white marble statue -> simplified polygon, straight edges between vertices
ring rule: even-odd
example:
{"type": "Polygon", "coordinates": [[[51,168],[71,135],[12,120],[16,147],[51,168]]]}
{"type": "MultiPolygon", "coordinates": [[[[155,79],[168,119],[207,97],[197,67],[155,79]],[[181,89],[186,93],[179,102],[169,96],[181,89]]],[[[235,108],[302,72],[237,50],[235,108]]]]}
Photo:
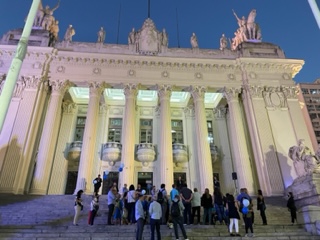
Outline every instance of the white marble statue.
{"type": "Polygon", "coordinates": [[[223,50],[227,48],[228,42],[226,36],[225,38],[225,34],[222,34],[221,38],[220,39],[220,50],[223,50]]]}
{"type": "Polygon", "coordinates": [[[103,27],[101,27],[97,34],[98,36],[97,42],[100,43],[104,43],[105,39],[106,33],[103,27]]]}
{"type": "Polygon", "coordinates": [[[255,24],[256,11],[254,8],[249,14],[247,21],[246,28],[247,26],[248,38],[251,39],[256,39],[256,22],[255,24]]]}
{"type": "Polygon", "coordinates": [[[55,20],[53,24],[50,26],[49,33],[49,47],[54,47],[56,42],[58,41],[59,25],[58,26],[59,22],[58,20],[55,20]]]}
{"type": "Polygon", "coordinates": [[[131,44],[135,44],[135,38],[136,40],[135,35],[136,35],[135,28],[132,28],[132,31],[129,33],[128,38],[128,44],[130,45],[131,44]]]}
{"type": "Polygon", "coordinates": [[[41,7],[40,11],[44,12],[43,13],[43,17],[41,21],[41,25],[43,29],[48,30],[49,30],[51,26],[54,22],[55,18],[54,20],[53,14],[55,10],[59,7],[60,1],[61,0],[58,0],[57,4],[54,8],[50,9],[50,7],[48,5],[44,8],[42,8],[42,3],[40,3],[39,7],[41,7]]]}
{"type": "MultiPolygon", "coordinates": [[[[299,177],[305,176],[305,175],[313,173],[318,173],[320,172],[320,168],[319,155],[312,154],[311,150],[306,146],[305,146],[303,138],[298,140],[298,144],[299,145],[290,147],[288,156],[293,160],[295,169],[298,176],[299,177]]],[[[316,153],[316,154],[320,154],[320,150],[318,149],[316,153]]]]}
{"type": "Polygon", "coordinates": [[[165,29],[164,28],[161,34],[161,45],[164,46],[168,46],[168,35],[165,29]]]}
{"type": "Polygon", "coordinates": [[[64,41],[68,42],[72,42],[72,38],[75,34],[75,31],[72,25],[69,25],[68,29],[67,29],[65,34],[64,37],[64,41]]]}
{"type": "Polygon", "coordinates": [[[195,33],[192,33],[192,35],[190,39],[190,41],[192,48],[198,48],[199,47],[198,44],[197,35],[196,37],[195,33]]]}

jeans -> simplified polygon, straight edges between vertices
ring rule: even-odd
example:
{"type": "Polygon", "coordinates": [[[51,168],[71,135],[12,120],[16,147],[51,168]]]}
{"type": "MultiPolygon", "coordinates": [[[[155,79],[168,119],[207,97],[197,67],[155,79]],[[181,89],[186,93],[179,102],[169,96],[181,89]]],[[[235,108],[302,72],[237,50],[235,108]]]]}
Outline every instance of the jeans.
{"type": "Polygon", "coordinates": [[[191,203],[189,202],[183,202],[184,208],[185,206],[184,213],[184,224],[193,223],[191,222],[192,220],[191,207],[191,203]],[[189,219],[189,223],[188,221],[189,219]]]}
{"type": "Polygon", "coordinates": [[[197,221],[198,225],[200,222],[200,206],[196,207],[192,207],[192,223],[194,223],[194,219],[197,212],[197,221]]]}
{"type": "Polygon", "coordinates": [[[110,225],[113,223],[111,221],[114,210],[114,206],[116,205],[112,204],[109,204],[108,207],[108,220],[107,224],[110,225]]]}
{"type": "Polygon", "coordinates": [[[136,237],[136,240],[142,240],[143,231],[144,225],[144,221],[146,221],[142,218],[139,218],[137,221],[136,237]]]}
{"type": "Polygon", "coordinates": [[[215,206],[216,212],[218,216],[218,220],[219,220],[221,224],[223,220],[225,220],[224,206],[223,205],[219,205],[215,204],[215,206]]]}
{"type": "Polygon", "coordinates": [[[161,240],[161,235],[160,230],[161,220],[159,219],[152,219],[151,217],[150,221],[151,235],[151,240],[154,240],[155,238],[155,230],[156,228],[157,236],[157,240],[161,240]]]}
{"type": "Polygon", "coordinates": [[[265,211],[266,210],[260,209],[260,215],[262,219],[263,223],[263,224],[267,224],[267,221],[265,211]]]}
{"type": "Polygon", "coordinates": [[[187,239],[187,237],[185,229],[183,223],[183,217],[181,216],[179,217],[173,217],[172,219],[174,228],[175,238],[178,239],[179,239],[178,229],[178,225],[179,225],[183,235],[184,239],[187,239]]]}
{"type": "Polygon", "coordinates": [[[203,220],[203,224],[206,224],[206,219],[208,215],[208,219],[209,225],[211,225],[212,215],[212,208],[204,208],[203,220]]]}

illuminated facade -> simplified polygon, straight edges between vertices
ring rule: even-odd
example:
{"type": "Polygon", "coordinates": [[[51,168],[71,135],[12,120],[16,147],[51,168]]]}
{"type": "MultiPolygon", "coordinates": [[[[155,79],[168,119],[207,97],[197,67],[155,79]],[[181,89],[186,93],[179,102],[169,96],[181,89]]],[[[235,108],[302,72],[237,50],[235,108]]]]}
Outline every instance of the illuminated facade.
{"type": "MultiPolygon", "coordinates": [[[[165,183],[168,190],[178,176],[182,176],[190,188],[196,187],[201,191],[208,187],[212,192],[214,175],[219,177],[223,192],[235,192],[235,186],[231,173],[237,172],[236,187],[246,187],[251,194],[261,188],[266,195],[281,195],[297,176],[287,155],[289,147],[295,145],[298,139],[304,138],[307,146],[313,145],[302,114],[293,77],[301,70],[304,61],[295,59],[287,59],[279,47],[269,43],[258,43],[242,42],[235,51],[228,49],[171,48],[160,42],[159,33],[151,19],[147,19],[139,32],[139,37],[127,45],[75,42],[59,42],[54,48],[44,46],[48,43],[45,32],[38,32],[36,37],[30,38],[34,46],[29,47],[0,138],[0,192],[36,194],[69,194],[82,188],[89,193],[93,192],[92,180],[100,173],[109,172],[102,191],[106,192],[109,181],[118,181],[119,185],[140,183],[144,187],[165,183]],[[146,40],[150,31],[155,37],[146,40]],[[120,164],[124,164],[123,171],[119,171],[120,164]]],[[[2,41],[0,48],[0,69],[2,84],[16,48],[14,44],[15,32],[13,36],[2,41]]]]}

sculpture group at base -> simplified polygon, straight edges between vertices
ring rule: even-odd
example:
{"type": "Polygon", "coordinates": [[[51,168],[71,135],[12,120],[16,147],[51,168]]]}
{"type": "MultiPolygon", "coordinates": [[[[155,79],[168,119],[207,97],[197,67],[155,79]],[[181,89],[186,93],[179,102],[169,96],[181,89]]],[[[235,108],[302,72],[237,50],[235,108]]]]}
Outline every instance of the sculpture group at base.
{"type": "Polygon", "coordinates": [[[300,139],[297,146],[293,146],[289,148],[289,154],[288,152],[289,157],[293,160],[295,169],[298,176],[298,177],[302,177],[309,174],[316,173],[320,173],[320,145],[315,154],[312,154],[311,150],[306,146],[304,144],[304,140],[300,139]]]}

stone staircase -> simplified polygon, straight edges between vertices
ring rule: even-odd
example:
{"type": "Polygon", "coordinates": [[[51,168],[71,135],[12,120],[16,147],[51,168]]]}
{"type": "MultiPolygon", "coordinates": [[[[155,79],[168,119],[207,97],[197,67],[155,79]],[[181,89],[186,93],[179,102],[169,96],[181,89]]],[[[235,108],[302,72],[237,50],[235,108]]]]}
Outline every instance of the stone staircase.
{"type": "MultiPolygon", "coordinates": [[[[40,196],[0,194],[0,240],[9,239],[35,239],[39,240],[58,239],[73,239],[98,240],[103,239],[118,240],[123,239],[128,240],[135,239],[135,225],[123,225],[107,226],[107,209],[106,196],[100,196],[100,213],[95,219],[95,226],[88,226],[87,221],[89,206],[91,200],[91,196],[83,196],[85,207],[80,219],[79,226],[73,226],[72,223],[74,212],[73,206],[74,200],[74,196],[68,195],[52,195],[40,196]]],[[[255,211],[255,226],[254,224],[255,239],[268,240],[268,239],[295,240],[320,239],[320,236],[314,236],[306,232],[301,225],[290,226],[290,215],[285,206],[287,201],[282,198],[276,196],[271,198],[266,198],[268,225],[266,226],[262,225],[261,218],[258,211],[255,211]]],[[[187,225],[186,229],[189,239],[196,240],[220,240],[228,238],[236,240],[245,239],[244,234],[244,227],[240,221],[240,233],[243,237],[230,237],[226,225],[216,225],[212,226],[204,225],[187,225]]],[[[173,231],[166,226],[161,226],[161,232],[163,240],[175,239],[173,231]]],[[[146,225],[144,231],[144,239],[150,239],[150,227],[146,225]]],[[[183,239],[180,231],[180,239],[183,239]]]]}

